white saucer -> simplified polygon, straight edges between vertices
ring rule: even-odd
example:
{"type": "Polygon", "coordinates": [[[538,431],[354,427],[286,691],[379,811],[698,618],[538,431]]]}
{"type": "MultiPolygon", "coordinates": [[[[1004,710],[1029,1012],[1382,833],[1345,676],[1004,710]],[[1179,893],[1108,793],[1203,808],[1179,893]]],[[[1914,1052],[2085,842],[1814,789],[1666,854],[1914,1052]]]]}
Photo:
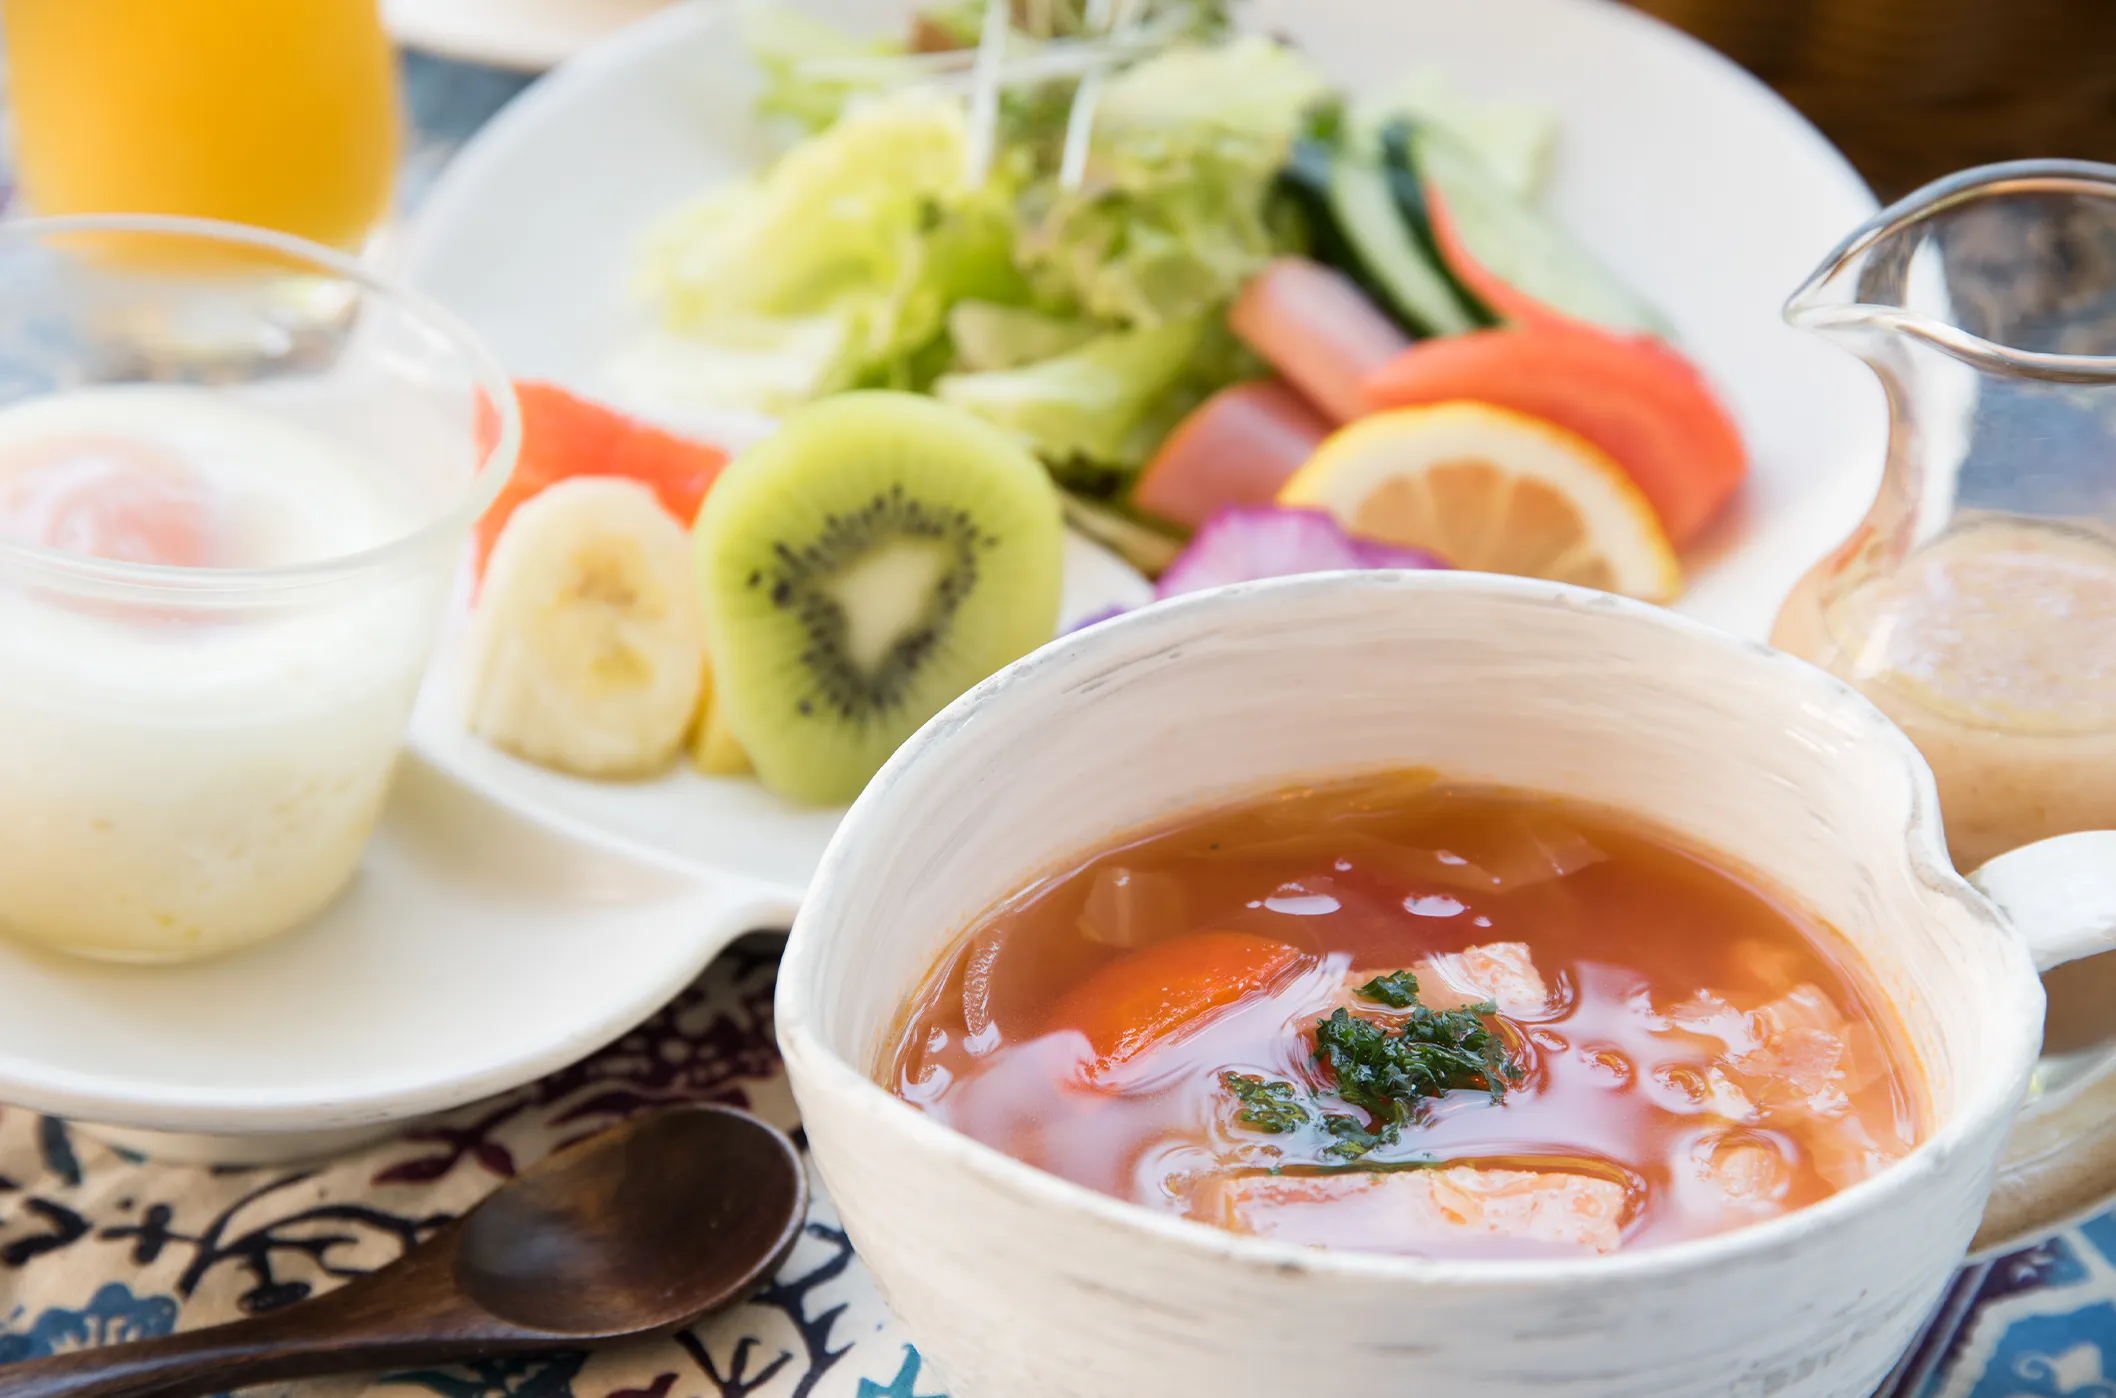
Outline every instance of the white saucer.
{"type": "Polygon", "coordinates": [[[257,1161],[340,1149],[361,1134],[522,1085],[579,1058],[633,1027],[694,979],[711,958],[744,932],[787,924],[794,905],[760,884],[710,875],[580,838],[490,804],[426,764],[408,756],[357,882],[314,923],[242,953],[185,966],[149,967],[97,964],[0,941],[0,1100],[106,1127],[123,1142],[163,1156],[257,1161]],[[157,1142],[140,1131],[192,1136],[157,1142]]]}
{"type": "Polygon", "coordinates": [[[531,72],[545,70],[613,32],[667,4],[670,0],[385,0],[384,19],[391,36],[405,46],[454,60],[531,72]]]}

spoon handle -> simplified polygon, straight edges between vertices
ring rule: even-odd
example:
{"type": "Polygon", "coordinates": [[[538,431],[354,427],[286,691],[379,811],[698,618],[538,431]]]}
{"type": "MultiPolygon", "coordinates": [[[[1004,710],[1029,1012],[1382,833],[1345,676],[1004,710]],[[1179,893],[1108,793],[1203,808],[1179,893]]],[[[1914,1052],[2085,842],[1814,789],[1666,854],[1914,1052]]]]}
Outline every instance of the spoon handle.
{"type": "Polygon", "coordinates": [[[273,1381],[315,1376],[348,1369],[393,1367],[397,1361],[380,1352],[370,1361],[355,1348],[326,1352],[282,1343],[259,1321],[246,1321],[132,1343],[80,1351],[0,1367],[0,1394],[7,1398],[191,1398],[273,1381]]]}
{"type": "Polygon", "coordinates": [[[333,1292],[281,1312],[152,1339],[0,1366],[0,1398],[195,1398],[261,1383],[372,1369],[412,1367],[559,1345],[554,1337],[523,1331],[491,1317],[455,1292],[434,1270],[403,1266],[388,1269],[389,1285],[375,1285],[379,1275],[360,1278],[333,1292]]]}

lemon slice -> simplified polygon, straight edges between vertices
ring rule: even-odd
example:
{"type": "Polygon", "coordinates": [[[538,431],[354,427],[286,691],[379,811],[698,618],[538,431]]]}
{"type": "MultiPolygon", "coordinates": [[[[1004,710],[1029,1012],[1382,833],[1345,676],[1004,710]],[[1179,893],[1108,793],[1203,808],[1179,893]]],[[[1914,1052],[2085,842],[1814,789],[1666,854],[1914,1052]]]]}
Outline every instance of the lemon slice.
{"type": "Polygon", "coordinates": [[[1550,579],[1656,601],[1671,600],[1682,588],[1679,561],[1645,497],[1612,459],[1579,436],[1539,419],[1482,403],[1463,401],[1392,410],[1360,419],[1329,437],[1280,491],[1279,504],[1325,508],[1354,534],[1433,552],[1459,568],[1550,579]]]}

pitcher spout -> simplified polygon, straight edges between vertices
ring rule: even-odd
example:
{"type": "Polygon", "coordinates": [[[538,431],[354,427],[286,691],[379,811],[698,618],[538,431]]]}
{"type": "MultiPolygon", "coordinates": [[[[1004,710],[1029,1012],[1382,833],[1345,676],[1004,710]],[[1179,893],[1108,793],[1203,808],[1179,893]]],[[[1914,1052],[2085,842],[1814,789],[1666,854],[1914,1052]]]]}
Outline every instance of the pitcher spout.
{"type": "Polygon", "coordinates": [[[1919,342],[1987,374],[2062,383],[2116,382],[2116,165],[2070,160],[2029,160],[1977,167],[1933,183],[1883,210],[1840,244],[1790,297],[1783,310],[1789,324],[1827,336],[1881,369],[1889,345],[1919,342]],[[2083,328],[2076,305],[2082,296],[2105,296],[2112,308],[2102,335],[2083,328]]]}

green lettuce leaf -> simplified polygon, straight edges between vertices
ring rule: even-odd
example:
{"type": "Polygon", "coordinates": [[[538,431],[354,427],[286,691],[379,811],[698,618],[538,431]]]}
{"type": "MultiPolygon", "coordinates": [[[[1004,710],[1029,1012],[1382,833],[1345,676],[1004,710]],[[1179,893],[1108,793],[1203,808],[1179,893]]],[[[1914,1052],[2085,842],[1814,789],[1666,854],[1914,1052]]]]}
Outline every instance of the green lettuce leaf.
{"type": "Polygon", "coordinates": [[[639,290],[659,311],[664,331],[729,351],[797,353],[810,372],[761,374],[764,399],[726,404],[775,412],[822,393],[864,383],[923,386],[946,362],[926,352],[944,333],[948,306],[968,295],[1003,301],[1025,290],[1012,259],[1012,216],[1004,189],[966,190],[966,129],[959,104],[912,90],[851,111],[826,132],[791,149],[763,178],[726,187],[673,214],[650,235],[640,265],[639,290]]]}
{"type": "Polygon", "coordinates": [[[760,118],[785,120],[803,132],[819,132],[835,122],[853,97],[888,87],[891,67],[888,63],[856,64],[852,60],[885,60],[905,54],[904,44],[886,39],[863,41],[795,7],[770,0],[747,0],[739,11],[739,27],[743,45],[758,68],[763,86],[755,107],[760,118]],[[820,60],[841,63],[844,75],[818,77],[803,68],[820,60]]]}
{"type": "Polygon", "coordinates": [[[1298,249],[1293,230],[1272,220],[1269,198],[1278,162],[1256,159],[1248,150],[1225,148],[1211,138],[1171,133],[1159,139],[1143,138],[1100,162],[1086,188],[1069,192],[1049,183],[1024,195],[1017,258],[1041,303],[1075,308],[1086,315],[1123,325],[1148,327],[1191,318],[1224,307],[1241,285],[1275,256],[1298,249]]]}
{"type": "Polygon", "coordinates": [[[625,398],[641,402],[773,414],[848,385],[850,318],[839,315],[721,320],[710,338],[692,334],[657,333],[621,351],[607,370],[612,383],[625,398]]]}
{"type": "Polygon", "coordinates": [[[1172,389],[1184,379],[1191,358],[1205,340],[1206,324],[1201,318],[1100,335],[1067,353],[1012,369],[942,375],[933,386],[934,394],[1015,434],[1047,461],[1056,465],[1079,459],[1133,469],[1145,461],[1136,431],[1172,389]]]}
{"type": "Polygon", "coordinates": [[[975,373],[1012,369],[1067,353],[1097,336],[1097,326],[1082,319],[1048,315],[1028,307],[972,299],[957,303],[948,314],[948,326],[956,363],[964,372],[975,373]]]}
{"type": "Polygon", "coordinates": [[[1109,83],[1098,106],[1086,176],[1079,190],[1065,190],[1051,177],[1024,192],[1018,258],[1039,300],[1127,326],[1152,326],[1207,314],[1224,306],[1246,280],[1277,254],[1300,249],[1293,227],[1276,219],[1272,188],[1306,109],[1329,90],[1305,60],[1273,41],[1252,35],[1221,46],[1178,48],[1129,69],[1109,83]]]}
{"type": "MultiPolygon", "coordinates": [[[[1251,369],[1221,321],[1240,285],[1274,256],[1302,245],[1271,192],[1304,110],[1328,94],[1322,79],[1297,53],[1259,36],[1206,45],[1226,23],[1220,0],[1193,0],[1183,22],[1155,37],[1176,46],[1112,73],[1097,99],[1084,181],[1065,189],[1058,175],[1075,85],[1071,79],[1023,82],[1002,94],[999,149],[980,188],[969,186],[969,122],[960,94],[919,83],[950,62],[898,42],[860,40],[777,2],[746,0],[742,33],[764,79],[758,114],[810,132],[766,170],[678,209],[651,232],[639,262],[635,288],[660,325],[620,366],[641,396],[772,413],[847,387],[885,386],[935,392],[1018,433],[1068,484],[1113,496],[1191,405],[1251,369]]],[[[1016,15],[1009,57],[1074,61],[1104,39],[1082,35],[1079,0],[1016,15]]],[[[915,47],[975,38],[983,0],[956,0],[919,16],[915,47]]]]}
{"type": "Polygon", "coordinates": [[[1178,47],[1125,70],[1106,84],[1094,113],[1103,138],[1121,143],[1130,133],[1205,128],[1263,143],[1267,153],[1283,153],[1309,107],[1329,98],[1333,90],[1319,71],[1295,50],[1261,35],[1245,35],[1219,45],[1178,47]]]}
{"type": "Polygon", "coordinates": [[[813,313],[837,306],[847,295],[885,290],[903,280],[906,262],[935,220],[935,206],[963,192],[967,154],[966,124],[958,103],[910,90],[850,113],[822,134],[789,150],[746,195],[713,195],[692,216],[704,236],[696,257],[680,264],[690,274],[666,292],[702,319],[727,311],[768,315],[813,313]]]}

